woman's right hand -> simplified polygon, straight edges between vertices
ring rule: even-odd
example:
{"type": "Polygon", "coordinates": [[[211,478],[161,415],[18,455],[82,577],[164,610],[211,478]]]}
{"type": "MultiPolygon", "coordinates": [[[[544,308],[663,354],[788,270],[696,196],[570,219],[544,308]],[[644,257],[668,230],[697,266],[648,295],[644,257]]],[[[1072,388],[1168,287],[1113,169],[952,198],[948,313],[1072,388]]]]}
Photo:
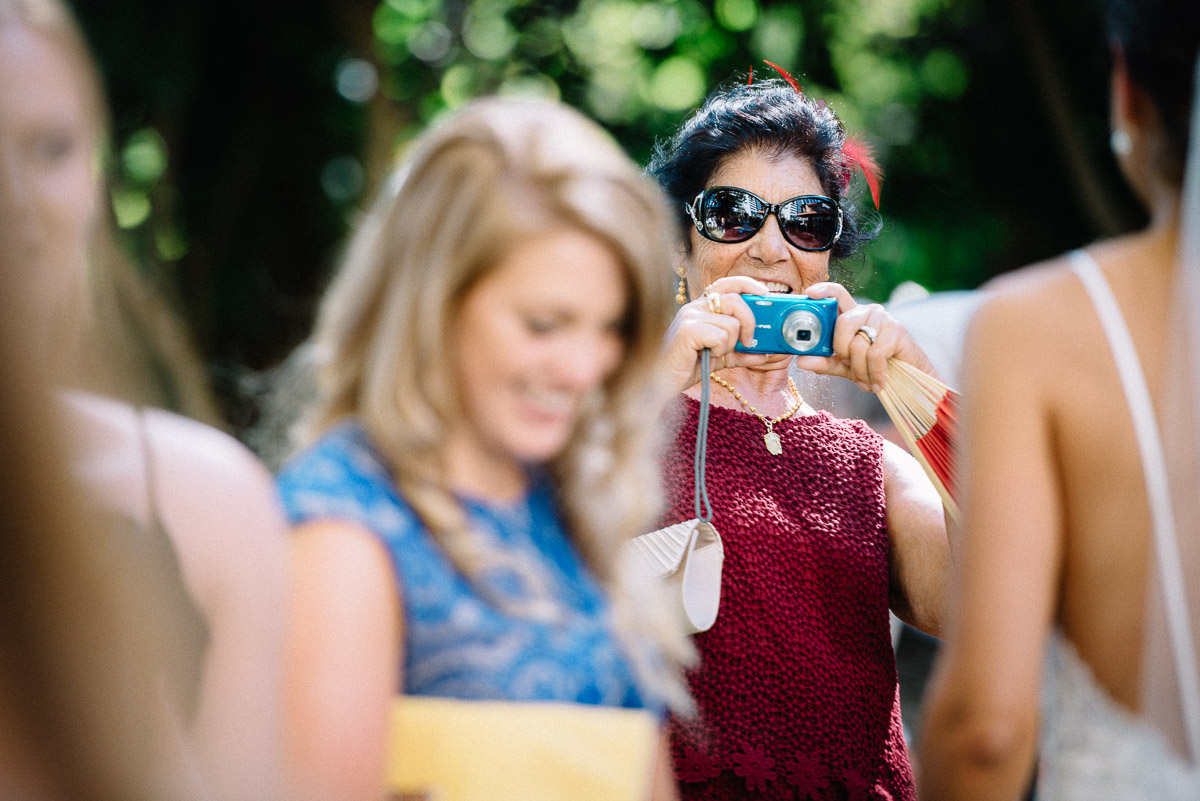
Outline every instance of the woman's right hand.
{"type": "Polygon", "coordinates": [[[711,369],[760,366],[772,358],[769,354],[742,353],[734,350],[739,341],[748,347],[754,338],[754,316],[741,294],[767,294],[770,290],[761,282],[745,276],[731,276],[716,280],[697,298],[681,307],[668,330],[662,360],[664,379],[672,393],[681,392],[695,385],[701,378],[700,355],[704,348],[709,348],[712,355],[711,369]]]}

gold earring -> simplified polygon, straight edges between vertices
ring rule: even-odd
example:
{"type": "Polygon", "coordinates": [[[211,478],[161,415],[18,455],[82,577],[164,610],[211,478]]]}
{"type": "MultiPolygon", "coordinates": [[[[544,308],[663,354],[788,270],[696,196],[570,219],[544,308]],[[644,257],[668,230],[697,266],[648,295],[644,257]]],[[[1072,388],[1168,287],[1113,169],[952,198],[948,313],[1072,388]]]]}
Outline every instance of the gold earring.
{"type": "Polygon", "coordinates": [[[685,305],[688,301],[686,279],[682,269],[679,273],[679,280],[677,290],[677,294],[675,300],[678,305],[685,305]]]}

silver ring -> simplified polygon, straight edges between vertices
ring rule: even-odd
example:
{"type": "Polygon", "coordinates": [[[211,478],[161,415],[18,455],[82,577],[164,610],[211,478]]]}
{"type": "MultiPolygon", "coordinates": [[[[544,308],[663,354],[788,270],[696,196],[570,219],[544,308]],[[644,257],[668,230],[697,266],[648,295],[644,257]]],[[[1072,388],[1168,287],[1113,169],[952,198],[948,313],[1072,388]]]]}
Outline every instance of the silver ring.
{"type": "Polygon", "coordinates": [[[864,336],[868,341],[869,343],[874,344],[878,335],[876,329],[868,325],[862,325],[855,334],[864,336]]]}

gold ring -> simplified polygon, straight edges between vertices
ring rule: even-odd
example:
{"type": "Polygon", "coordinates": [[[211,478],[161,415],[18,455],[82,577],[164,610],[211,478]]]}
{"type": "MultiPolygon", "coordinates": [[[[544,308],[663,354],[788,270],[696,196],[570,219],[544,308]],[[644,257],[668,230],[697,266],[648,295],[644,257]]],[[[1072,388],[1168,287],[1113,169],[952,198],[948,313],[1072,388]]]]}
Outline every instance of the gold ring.
{"type": "Polygon", "coordinates": [[[709,311],[715,314],[721,314],[721,297],[719,293],[715,293],[707,296],[707,300],[709,311]]]}
{"type": "Polygon", "coordinates": [[[726,356],[722,354],[721,360],[722,358],[722,369],[726,369],[726,356]]]}
{"type": "Polygon", "coordinates": [[[855,335],[860,335],[866,338],[870,344],[874,344],[879,333],[872,327],[868,325],[861,325],[855,335]]]}

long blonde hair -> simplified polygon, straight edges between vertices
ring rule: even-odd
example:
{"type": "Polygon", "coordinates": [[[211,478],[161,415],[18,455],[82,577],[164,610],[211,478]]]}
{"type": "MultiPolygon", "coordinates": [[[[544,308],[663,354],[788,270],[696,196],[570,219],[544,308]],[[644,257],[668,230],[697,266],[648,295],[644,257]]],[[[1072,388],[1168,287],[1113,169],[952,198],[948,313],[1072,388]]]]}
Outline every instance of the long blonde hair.
{"type": "MultiPolygon", "coordinates": [[[[398,488],[444,551],[465,576],[475,577],[493,554],[473,535],[443,473],[441,445],[448,429],[465,416],[448,345],[455,312],[467,292],[517,244],[540,231],[565,224],[598,237],[618,254],[625,268],[629,301],[626,349],[622,364],[584,411],[565,449],[549,463],[571,538],[613,601],[619,632],[628,636],[640,625],[670,666],[690,654],[685,638],[668,623],[632,614],[631,592],[616,564],[621,543],[651,528],[662,504],[652,432],[659,414],[652,387],[656,363],[671,312],[672,227],[661,196],[605,132],[580,114],[560,104],[492,98],[474,102],[426,134],[374,205],[351,241],[341,268],[320,307],[312,347],[318,366],[318,397],[308,417],[310,438],[346,417],[358,418],[390,466],[398,488]]],[[[683,688],[669,680],[656,682],[680,701],[683,688]]]]}

